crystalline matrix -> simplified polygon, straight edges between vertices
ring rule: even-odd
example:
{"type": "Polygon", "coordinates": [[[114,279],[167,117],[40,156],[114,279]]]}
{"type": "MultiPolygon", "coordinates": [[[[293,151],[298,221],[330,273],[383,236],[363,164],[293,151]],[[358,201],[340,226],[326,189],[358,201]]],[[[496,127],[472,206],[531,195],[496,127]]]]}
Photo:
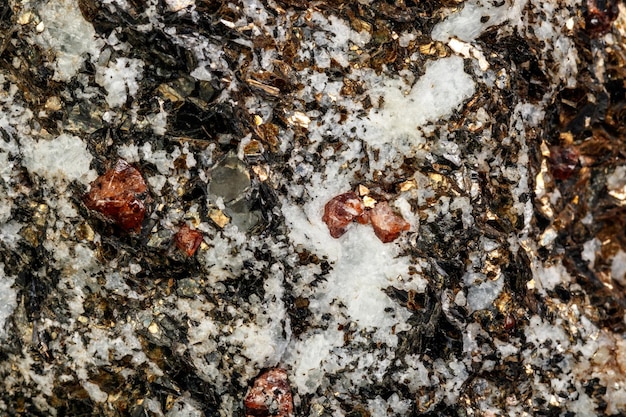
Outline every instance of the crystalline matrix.
{"type": "Polygon", "coordinates": [[[622,415],[626,413],[626,290],[625,15],[622,2],[589,0],[329,1],[276,0],[216,1],[197,0],[10,0],[0,3],[0,415],[204,416],[287,415],[301,416],[540,415],[622,415]],[[349,191],[359,209],[328,230],[325,204],[349,191]]]}

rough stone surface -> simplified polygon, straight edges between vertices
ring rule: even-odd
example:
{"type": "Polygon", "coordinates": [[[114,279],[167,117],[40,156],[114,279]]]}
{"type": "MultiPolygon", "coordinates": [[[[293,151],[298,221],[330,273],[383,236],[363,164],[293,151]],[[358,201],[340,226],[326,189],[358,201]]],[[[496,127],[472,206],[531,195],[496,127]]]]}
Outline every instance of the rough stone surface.
{"type": "MultiPolygon", "coordinates": [[[[246,416],[246,397],[266,371],[281,368],[280,382],[290,388],[294,416],[616,416],[626,414],[626,160],[624,103],[626,99],[626,12],[621,2],[588,0],[419,1],[187,0],[11,0],[0,2],[0,416],[246,416]],[[406,222],[397,238],[383,244],[368,219],[359,216],[340,238],[332,237],[324,220],[325,204],[351,189],[370,213],[385,202],[406,222]],[[194,256],[185,256],[199,243],[177,245],[182,224],[203,235],[194,256]],[[121,212],[137,201],[146,207],[128,223],[121,212]],[[98,200],[110,209],[97,214],[98,200]],[[123,171],[134,181],[118,181],[123,171]]],[[[269,406],[281,395],[270,387],[269,406]]]]}

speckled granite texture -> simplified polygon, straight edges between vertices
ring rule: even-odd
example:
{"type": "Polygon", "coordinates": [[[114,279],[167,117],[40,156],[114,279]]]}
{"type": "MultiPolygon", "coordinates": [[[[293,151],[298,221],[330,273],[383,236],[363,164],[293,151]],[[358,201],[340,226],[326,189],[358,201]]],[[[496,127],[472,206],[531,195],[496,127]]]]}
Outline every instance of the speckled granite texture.
{"type": "Polygon", "coordinates": [[[297,0],[9,0],[0,6],[0,414],[11,416],[232,416],[259,415],[328,417],[441,416],[589,416],[626,414],[626,342],[624,338],[626,297],[626,51],[624,40],[626,13],[621,2],[588,0],[303,1],[297,0]],[[350,215],[335,239],[324,221],[325,203],[347,191],[364,218],[350,215]],[[399,231],[382,236],[380,227],[395,218],[399,231]]]}

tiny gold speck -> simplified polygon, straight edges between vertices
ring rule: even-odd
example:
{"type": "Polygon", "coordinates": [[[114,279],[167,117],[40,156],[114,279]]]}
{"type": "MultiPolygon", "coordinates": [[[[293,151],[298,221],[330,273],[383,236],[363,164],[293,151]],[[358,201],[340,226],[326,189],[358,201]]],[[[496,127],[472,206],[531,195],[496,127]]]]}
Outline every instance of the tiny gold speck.
{"type": "Polygon", "coordinates": [[[151,334],[155,334],[159,332],[159,328],[157,324],[158,323],[153,322],[149,325],[148,330],[151,334]]]}
{"type": "Polygon", "coordinates": [[[373,208],[377,202],[376,200],[371,197],[367,196],[366,195],[363,199],[363,204],[364,202],[365,207],[369,208],[373,208]]]}
{"type": "Polygon", "coordinates": [[[218,227],[222,228],[226,226],[229,222],[230,220],[222,211],[217,209],[214,209],[209,212],[209,217],[218,227]]]}
{"type": "Polygon", "coordinates": [[[401,192],[405,192],[415,188],[417,187],[416,181],[414,180],[407,180],[400,185],[400,190],[401,192]]]}

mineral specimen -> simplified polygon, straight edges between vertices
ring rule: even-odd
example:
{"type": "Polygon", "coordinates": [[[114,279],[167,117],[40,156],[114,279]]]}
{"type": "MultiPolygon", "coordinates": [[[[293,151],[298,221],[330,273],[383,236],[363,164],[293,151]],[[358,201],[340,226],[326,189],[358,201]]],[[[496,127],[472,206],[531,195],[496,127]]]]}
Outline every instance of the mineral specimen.
{"type": "Polygon", "coordinates": [[[99,212],[119,225],[123,230],[136,232],[140,230],[146,211],[144,196],[147,190],[145,182],[140,172],[120,158],[115,166],[99,177],[91,185],[91,190],[86,196],[84,201],[88,208],[99,212]]]}
{"type": "Polygon", "coordinates": [[[626,415],[626,203],[626,23],[626,7],[615,0],[390,1],[216,0],[10,0],[0,1],[0,415],[252,416],[259,415],[410,417],[421,415],[578,415],[626,415]],[[175,234],[184,222],[207,238],[190,262],[176,246],[175,234]],[[392,243],[382,243],[368,223],[386,240],[407,227],[397,214],[420,233],[403,232],[392,243]],[[93,181],[122,158],[118,170],[93,181]],[[352,189],[356,197],[328,201],[352,189]],[[121,179],[123,175],[136,179],[139,187],[121,179]],[[144,233],[111,233],[125,228],[144,233]]]}
{"type": "Polygon", "coordinates": [[[179,250],[183,251],[189,257],[193,256],[200,245],[202,243],[203,237],[202,233],[196,230],[191,228],[187,225],[182,225],[179,230],[174,237],[175,243],[179,250]]]}
{"type": "Polygon", "coordinates": [[[322,219],[326,224],[332,237],[337,238],[341,237],[347,230],[348,225],[362,215],[365,209],[364,205],[360,198],[353,192],[349,192],[336,196],[326,203],[324,210],[324,214],[322,219]]]}
{"type": "Polygon", "coordinates": [[[400,233],[409,229],[411,225],[393,211],[387,202],[379,202],[370,212],[370,219],[376,235],[382,242],[387,243],[392,241],[399,237],[400,233]]]}
{"type": "Polygon", "coordinates": [[[246,417],[267,417],[271,416],[284,417],[288,417],[293,415],[293,401],[286,370],[278,368],[273,368],[261,374],[255,381],[253,386],[247,394],[244,401],[246,417]]]}

